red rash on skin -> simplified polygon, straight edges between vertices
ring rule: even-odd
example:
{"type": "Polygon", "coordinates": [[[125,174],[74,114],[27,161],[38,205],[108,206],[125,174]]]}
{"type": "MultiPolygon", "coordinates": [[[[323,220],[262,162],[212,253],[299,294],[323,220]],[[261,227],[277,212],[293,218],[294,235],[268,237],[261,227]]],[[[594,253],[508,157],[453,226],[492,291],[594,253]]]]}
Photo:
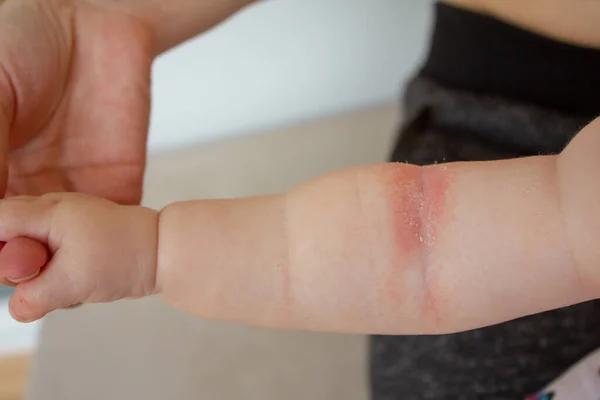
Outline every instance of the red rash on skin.
{"type": "Polygon", "coordinates": [[[421,196],[420,173],[419,167],[403,164],[390,165],[390,202],[392,213],[392,224],[395,242],[397,244],[400,258],[404,259],[411,254],[421,246],[420,235],[421,229],[420,216],[421,196]]]}
{"type": "Polygon", "coordinates": [[[422,167],[405,164],[397,164],[392,166],[391,174],[390,191],[394,233],[397,246],[401,256],[406,256],[418,253],[424,248],[433,246],[435,243],[437,230],[444,217],[444,211],[449,184],[448,174],[444,167],[437,166],[433,167],[422,167]]]}
{"type": "Polygon", "coordinates": [[[427,248],[435,244],[437,234],[440,227],[445,221],[447,216],[446,209],[448,198],[447,200],[450,185],[450,181],[446,166],[440,165],[421,168],[422,173],[421,177],[422,187],[422,210],[421,214],[422,230],[422,234],[425,239],[424,244],[427,248]]]}
{"type": "Polygon", "coordinates": [[[384,281],[385,290],[383,296],[393,302],[388,305],[393,307],[411,300],[405,296],[415,290],[406,290],[407,286],[422,285],[420,292],[424,296],[420,301],[424,308],[423,311],[435,316],[434,299],[430,298],[429,288],[439,268],[431,268],[429,256],[430,250],[435,244],[437,233],[444,221],[448,190],[450,185],[449,176],[445,166],[422,167],[400,163],[387,165],[387,178],[385,182],[388,187],[393,242],[396,246],[391,255],[392,268],[385,274],[384,281]],[[416,276],[411,271],[422,271],[422,276],[415,282],[416,276]]]}

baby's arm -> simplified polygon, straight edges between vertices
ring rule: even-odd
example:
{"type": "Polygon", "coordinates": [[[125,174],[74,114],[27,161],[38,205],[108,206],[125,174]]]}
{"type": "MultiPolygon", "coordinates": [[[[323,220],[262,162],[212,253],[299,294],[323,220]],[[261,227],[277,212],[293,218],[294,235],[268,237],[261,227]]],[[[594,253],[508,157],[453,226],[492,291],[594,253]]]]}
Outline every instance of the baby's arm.
{"type": "Polygon", "coordinates": [[[0,202],[0,241],[25,236],[48,243],[52,260],[37,278],[19,285],[11,302],[11,312],[21,320],[33,320],[54,309],[78,302],[112,301],[120,298],[159,294],[176,307],[198,316],[273,327],[372,333],[428,333],[451,332],[486,325],[598,297],[600,273],[596,269],[600,254],[595,243],[600,227],[600,185],[593,172],[600,170],[600,158],[595,155],[600,139],[591,126],[560,156],[481,163],[465,163],[423,168],[401,164],[385,164],[337,172],[301,185],[284,194],[246,199],[185,202],[170,205],[159,214],[139,207],[125,207],[85,196],[58,196],[38,199],[17,199],[0,202]]]}
{"type": "Polygon", "coordinates": [[[561,208],[560,195],[561,187],[557,178],[557,157],[537,157],[503,162],[453,164],[423,168],[400,164],[379,165],[338,172],[300,186],[283,195],[227,201],[201,201],[173,204],[161,213],[158,268],[159,291],[175,306],[198,316],[267,326],[334,331],[401,334],[450,332],[490,324],[588,299],[593,288],[574,264],[561,208]]]}
{"type": "Polygon", "coordinates": [[[171,205],[161,213],[158,281],[167,301],[198,316],[270,326],[353,332],[404,333],[450,332],[486,325],[598,297],[600,273],[595,270],[600,256],[596,242],[600,228],[600,185],[595,177],[600,168],[600,158],[596,154],[600,141],[592,126],[582,133],[560,157],[539,157],[497,162],[450,164],[423,168],[400,164],[379,165],[338,172],[300,186],[283,195],[227,201],[199,201],[171,205]]]}

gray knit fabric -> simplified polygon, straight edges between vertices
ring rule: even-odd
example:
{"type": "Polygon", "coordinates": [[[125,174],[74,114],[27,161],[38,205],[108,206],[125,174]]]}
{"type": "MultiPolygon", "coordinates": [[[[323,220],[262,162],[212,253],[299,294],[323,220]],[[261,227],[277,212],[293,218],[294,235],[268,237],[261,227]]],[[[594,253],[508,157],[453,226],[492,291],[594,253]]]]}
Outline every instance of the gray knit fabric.
{"type": "MultiPolygon", "coordinates": [[[[594,301],[521,319],[482,329],[457,334],[438,336],[377,336],[372,338],[371,369],[373,400],[460,399],[521,399],[543,387],[587,354],[600,346],[600,301],[594,301]]],[[[519,104],[503,99],[450,90],[418,77],[408,85],[405,98],[407,120],[391,159],[421,165],[441,162],[502,159],[533,155],[558,153],[589,119],[572,117],[526,104],[519,104]]]]}

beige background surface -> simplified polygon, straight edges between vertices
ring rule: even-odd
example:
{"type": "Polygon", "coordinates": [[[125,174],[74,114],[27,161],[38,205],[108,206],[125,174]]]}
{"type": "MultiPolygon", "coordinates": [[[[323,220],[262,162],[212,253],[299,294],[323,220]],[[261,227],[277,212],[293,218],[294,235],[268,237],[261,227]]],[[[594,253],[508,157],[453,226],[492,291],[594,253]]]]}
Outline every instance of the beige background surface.
{"type": "MultiPolygon", "coordinates": [[[[364,337],[298,332],[274,331],[200,320],[181,314],[154,298],[141,301],[124,301],[108,305],[87,306],[74,311],[58,312],[48,317],[43,324],[39,350],[34,359],[27,400],[76,400],[133,399],[156,400],[210,399],[363,400],[368,397],[367,342],[364,337]]],[[[191,198],[234,197],[278,191],[322,173],[347,166],[383,161],[387,157],[398,121],[397,106],[388,105],[268,133],[221,142],[154,157],[150,161],[146,189],[145,204],[158,208],[168,202],[191,198]]]]}
{"type": "Polygon", "coordinates": [[[28,374],[30,361],[30,357],[26,354],[22,355],[15,354],[10,357],[0,359],[0,400],[21,400],[26,383],[26,378],[28,374]]]}

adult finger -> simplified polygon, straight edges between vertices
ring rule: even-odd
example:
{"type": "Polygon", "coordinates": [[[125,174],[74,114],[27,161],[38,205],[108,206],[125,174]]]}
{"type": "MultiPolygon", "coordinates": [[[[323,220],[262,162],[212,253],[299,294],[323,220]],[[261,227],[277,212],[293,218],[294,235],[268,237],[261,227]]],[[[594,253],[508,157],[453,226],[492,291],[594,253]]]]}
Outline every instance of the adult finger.
{"type": "Polygon", "coordinates": [[[47,263],[49,258],[46,247],[38,241],[24,237],[18,237],[8,241],[0,251],[0,277],[14,284],[17,284],[31,279],[38,275],[42,267],[47,263]]]}

